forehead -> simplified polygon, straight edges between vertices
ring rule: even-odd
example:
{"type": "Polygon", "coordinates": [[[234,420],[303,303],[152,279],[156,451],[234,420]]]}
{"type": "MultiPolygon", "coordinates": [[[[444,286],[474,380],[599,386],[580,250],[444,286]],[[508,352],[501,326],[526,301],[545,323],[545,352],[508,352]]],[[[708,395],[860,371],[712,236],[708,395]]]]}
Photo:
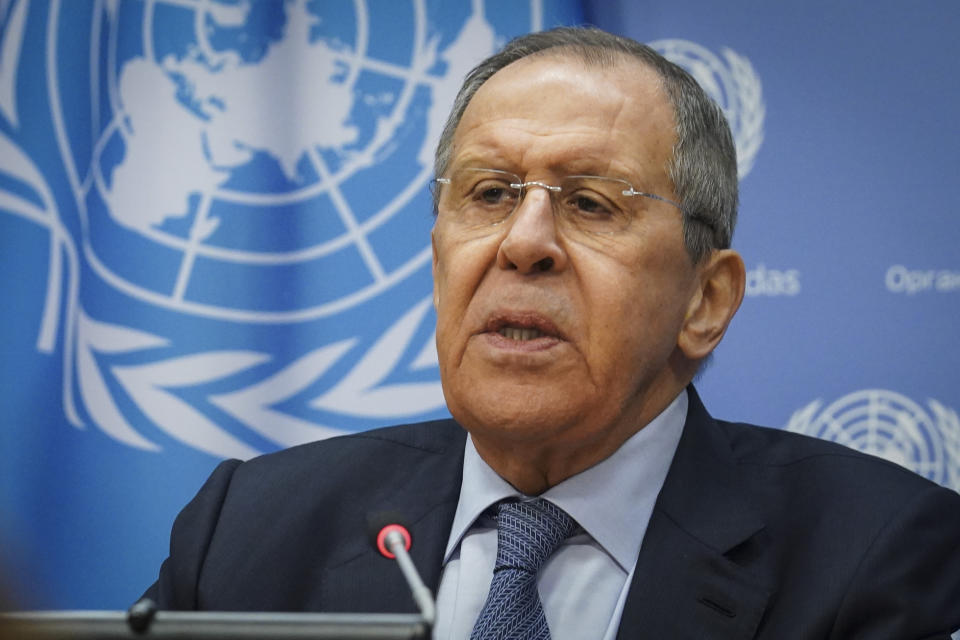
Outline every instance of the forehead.
{"type": "Polygon", "coordinates": [[[673,109],[663,90],[657,73],[638,61],[626,58],[612,65],[603,66],[587,63],[567,53],[524,58],[498,71],[477,92],[467,107],[453,138],[453,163],[494,162],[499,167],[525,171],[529,169],[610,170],[623,177],[635,177],[639,174],[664,173],[673,149],[675,134],[673,109]]]}

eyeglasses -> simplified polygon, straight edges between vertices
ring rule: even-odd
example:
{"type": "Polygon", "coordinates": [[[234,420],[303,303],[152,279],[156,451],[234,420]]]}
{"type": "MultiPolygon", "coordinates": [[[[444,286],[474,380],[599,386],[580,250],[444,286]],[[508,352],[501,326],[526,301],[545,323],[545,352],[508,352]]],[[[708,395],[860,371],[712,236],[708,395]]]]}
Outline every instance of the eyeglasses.
{"type": "Polygon", "coordinates": [[[467,226],[481,227],[499,225],[516,210],[530,187],[541,187],[550,193],[555,213],[559,221],[570,229],[591,234],[613,234],[625,230],[635,218],[636,196],[670,204],[683,212],[683,206],[662,196],[635,190],[629,182],[617,178],[582,175],[567,176],[554,185],[538,181],[523,181],[519,176],[502,170],[479,168],[461,168],[455,170],[446,177],[434,179],[433,184],[435,201],[439,212],[451,214],[460,223],[467,226]]]}

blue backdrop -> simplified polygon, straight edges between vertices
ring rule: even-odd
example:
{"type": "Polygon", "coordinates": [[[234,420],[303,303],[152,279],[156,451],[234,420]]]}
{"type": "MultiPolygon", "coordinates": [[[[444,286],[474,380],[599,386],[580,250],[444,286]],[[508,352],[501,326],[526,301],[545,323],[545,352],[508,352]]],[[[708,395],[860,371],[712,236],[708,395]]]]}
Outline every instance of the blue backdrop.
{"type": "Polygon", "coordinates": [[[948,0],[911,8],[895,2],[715,3],[704,0],[623,3],[547,0],[256,2],[0,0],[0,326],[0,393],[4,414],[0,435],[0,561],[26,607],[123,608],[155,578],[175,515],[222,456],[244,457],[337,433],[445,415],[438,379],[430,301],[428,180],[438,132],[465,71],[515,34],[585,20],[650,43],[692,71],[727,111],[737,137],[742,189],[741,222],[734,240],[749,268],[748,298],[699,385],[713,414],[812,433],[886,456],[960,491],[959,369],[960,203],[960,132],[953,122],[960,102],[955,70],[960,6],[948,0]]]}

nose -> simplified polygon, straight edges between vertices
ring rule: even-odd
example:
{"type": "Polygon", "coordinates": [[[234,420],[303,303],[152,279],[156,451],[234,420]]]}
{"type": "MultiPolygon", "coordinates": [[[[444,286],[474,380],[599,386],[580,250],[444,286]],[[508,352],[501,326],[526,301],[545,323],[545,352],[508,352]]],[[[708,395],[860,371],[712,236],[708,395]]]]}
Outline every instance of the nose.
{"type": "Polygon", "coordinates": [[[532,188],[541,185],[528,183],[524,196],[517,208],[507,221],[509,225],[498,250],[497,261],[499,267],[506,270],[515,270],[523,274],[564,270],[567,263],[567,255],[564,247],[560,241],[550,191],[546,189],[532,188]]]}

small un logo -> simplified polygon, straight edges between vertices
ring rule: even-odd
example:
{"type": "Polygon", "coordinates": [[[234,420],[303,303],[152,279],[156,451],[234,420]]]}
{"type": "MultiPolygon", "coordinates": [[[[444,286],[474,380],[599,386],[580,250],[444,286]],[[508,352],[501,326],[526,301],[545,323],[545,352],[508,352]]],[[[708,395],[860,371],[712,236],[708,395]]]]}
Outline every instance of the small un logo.
{"type": "Polygon", "coordinates": [[[738,176],[742,179],[750,172],[763,141],[765,112],[760,78],[747,58],[728,48],[722,50],[722,59],[706,48],[696,43],[680,39],[665,39],[648,43],[666,58],[687,70],[722,109],[731,127],[735,141],[738,161],[738,176]]]}
{"type": "Polygon", "coordinates": [[[819,398],[793,414],[787,425],[788,430],[834,441],[858,450],[890,460],[944,486],[960,491],[960,419],[957,412],[932,399],[927,400],[927,409],[902,394],[890,390],[869,389],[849,393],[825,407],[819,398]]]}

